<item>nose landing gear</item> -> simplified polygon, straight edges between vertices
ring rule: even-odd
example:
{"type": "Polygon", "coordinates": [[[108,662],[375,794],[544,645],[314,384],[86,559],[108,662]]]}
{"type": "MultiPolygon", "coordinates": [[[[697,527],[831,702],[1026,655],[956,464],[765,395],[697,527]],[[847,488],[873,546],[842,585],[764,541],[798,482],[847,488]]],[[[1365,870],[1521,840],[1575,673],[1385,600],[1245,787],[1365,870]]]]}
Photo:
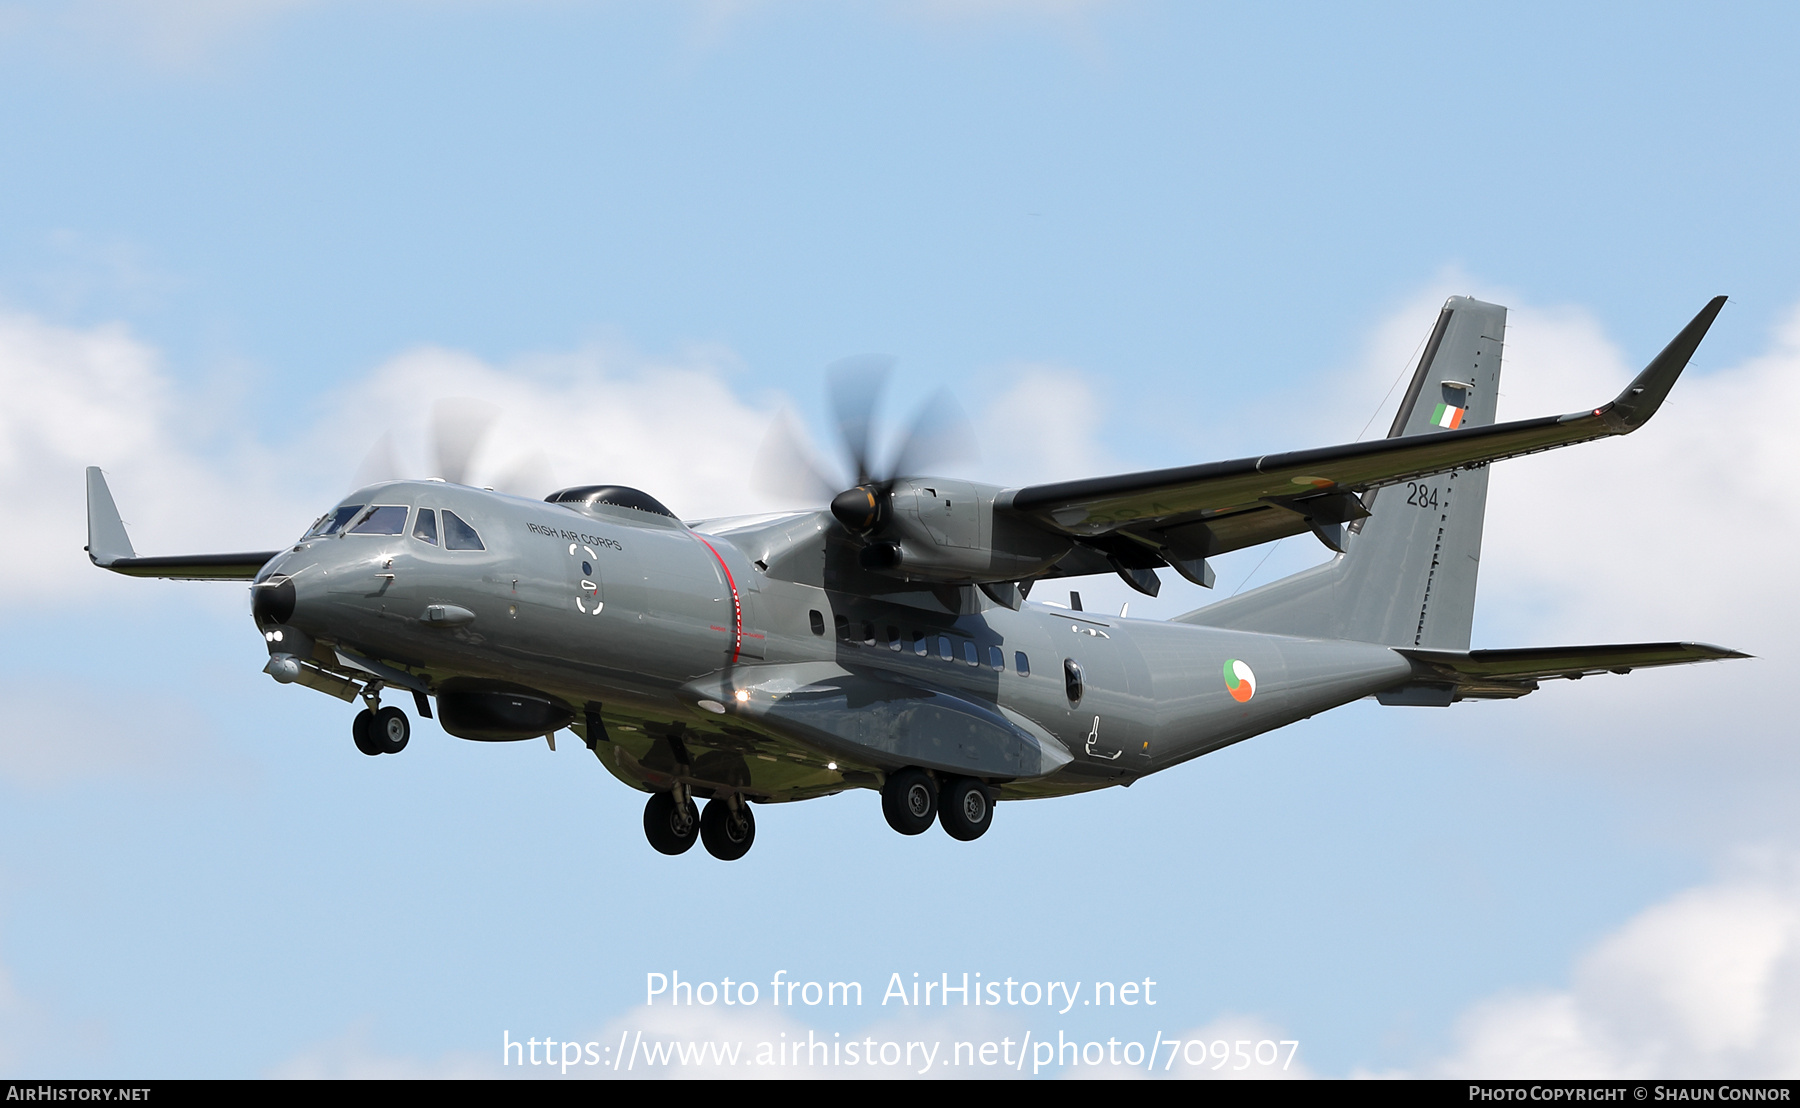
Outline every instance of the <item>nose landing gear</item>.
{"type": "Polygon", "coordinates": [[[410,721],[402,710],[394,706],[379,707],[379,687],[373,693],[365,692],[364,699],[369,706],[358,713],[353,720],[352,731],[356,749],[369,756],[398,753],[406,747],[410,737],[410,721]]]}

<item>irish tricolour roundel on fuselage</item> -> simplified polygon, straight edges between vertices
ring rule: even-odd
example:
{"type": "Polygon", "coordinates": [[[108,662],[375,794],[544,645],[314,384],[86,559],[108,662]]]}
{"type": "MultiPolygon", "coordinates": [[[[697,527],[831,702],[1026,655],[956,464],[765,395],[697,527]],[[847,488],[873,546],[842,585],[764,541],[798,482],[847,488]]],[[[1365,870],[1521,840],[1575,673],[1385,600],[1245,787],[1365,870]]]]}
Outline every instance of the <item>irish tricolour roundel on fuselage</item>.
{"type": "Polygon", "coordinates": [[[1223,673],[1226,686],[1232,697],[1240,703],[1249,701],[1255,693],[1255,676],[1250,666],[1242,660],[1231,659],[1224,664],[1223,673]]]}

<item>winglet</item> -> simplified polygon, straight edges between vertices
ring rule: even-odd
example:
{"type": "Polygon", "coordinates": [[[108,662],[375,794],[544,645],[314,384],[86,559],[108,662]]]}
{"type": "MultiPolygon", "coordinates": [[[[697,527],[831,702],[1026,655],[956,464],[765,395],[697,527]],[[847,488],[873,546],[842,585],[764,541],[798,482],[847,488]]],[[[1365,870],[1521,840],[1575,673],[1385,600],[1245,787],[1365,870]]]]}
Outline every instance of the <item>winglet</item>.
{"type": "Polygon", "coordinates": [[[1693,319],[1649,364],[1613,402],[1599,412],[1616,433],[1628,433],[1643,425],[1657,410],[1682,372],[1727,300],[1726,296],[1716,296],[1693,319]]]}
{"type": "Polygon", "coordinates": [[[88,522],[88,553],[94,564],[105,568],[120,559],[135,558],[135,553],[100,467],[89,466],[86,470],[88,522]]]}

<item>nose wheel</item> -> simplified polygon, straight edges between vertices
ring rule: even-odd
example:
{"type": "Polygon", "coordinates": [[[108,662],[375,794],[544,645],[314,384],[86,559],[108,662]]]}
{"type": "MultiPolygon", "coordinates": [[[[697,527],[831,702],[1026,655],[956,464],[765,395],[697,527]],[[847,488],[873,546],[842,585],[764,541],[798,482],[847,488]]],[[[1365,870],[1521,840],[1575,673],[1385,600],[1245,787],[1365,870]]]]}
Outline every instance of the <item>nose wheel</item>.
{"type": "Polygon", "coordinates": [[[410,721],[401,709],[390,706],[377,710],[363,709],[354,718],[352,728],[354,744],[359,751],[370,756],[397,753],[405,748],[410,738],[410,721]]]}

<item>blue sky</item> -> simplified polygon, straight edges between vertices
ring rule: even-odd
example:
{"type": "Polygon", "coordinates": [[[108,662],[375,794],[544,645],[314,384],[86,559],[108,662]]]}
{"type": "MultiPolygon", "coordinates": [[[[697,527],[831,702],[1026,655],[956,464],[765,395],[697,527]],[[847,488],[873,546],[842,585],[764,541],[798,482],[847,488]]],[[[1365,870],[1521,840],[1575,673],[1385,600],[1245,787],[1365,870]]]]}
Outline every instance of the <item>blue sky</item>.
{"type": "MultiPolygon", "coordinates": [[[[593,1041],[633,1028],[748,1037],[887,1029],[1298,1038],[1305,1073],[1793,1074],[1800,1065],[1800,837],[1784,675],[1794,655],[1792,406],[1800,360],[1794,13],[1783,6],[1488,9],[946,0],[877,3],[79,2],[0,5],[0,497],[13,521],[0,584],[0,798],[0,1068],[40,1076],[495,1072],[501,1032],[593,1041]],[[416,459],[433,398],[482,395],[505,408],[486,472],[540,452],[561,483],[628,481],[692,518],[767,506],[745,477],[772,416],[786,406],[823,441],[822,366],[871,349],[900,358],[894,413],[949,384],[979,427],[975,474],[1016,484],[1348,440],[1385,428],[1384,397],[1450,292],[1511,307],[1502,416],[1573,410],[1606,398],[1716,292],[1734,297],[1662,416],[1640,436],[1507,464],[1494,477],[1476,645],[1701,638],[1753,651],[1760,661],[1565,684],[1518,702],[1426,711],[1357,704],[1105,795],[1005,806],[978,845],[893,836],[867,792],[764,811],[757,850],[741,864],[653,855],[639,831],[641,804],[579,748],[458,743],[423,725],[403,758],[367,760],[349,746],[347,706],[269,681],[237,588],[112,579],[81,559],[81,466],[104,464],[142,552],[253,548],[283,542],[344,491],[382,433],[416,459]],[[891,972],[1161,982],[1159,1008],[1060,1020],[1021,1009],[916,1022],[875,1006],[844,1015],[642,1011],[646,972],[766,981],[777,970],[880,987],[891,972]]],[[[1221,593],[1320,560],[1294,539],[1221,564],[1221,593]]],[[[1132,614],[1168,616],[1209,599],[1172,576],[1132,614]]],[[[1118,582],[1081,585],[1091,608],[1134,599],[1118,582]]]]}

